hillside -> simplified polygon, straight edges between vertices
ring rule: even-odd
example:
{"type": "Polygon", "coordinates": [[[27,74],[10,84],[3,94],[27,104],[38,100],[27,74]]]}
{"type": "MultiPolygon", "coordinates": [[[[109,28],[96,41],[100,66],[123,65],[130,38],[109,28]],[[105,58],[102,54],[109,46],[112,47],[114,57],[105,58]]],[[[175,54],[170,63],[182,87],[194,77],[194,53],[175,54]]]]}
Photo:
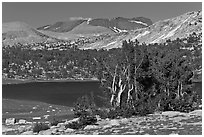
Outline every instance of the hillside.
{"type": "Polygon", "coordinates": [[[23,44],[28,43],[39,43],[45,41],[55,41],[55,38],[50,37],[38,31],[32,27],[25,23],[21,22],[11,22],[7,23],[3,23],[2,28],[2,41],[4,45],[13,45],[19,43],[23,44]]]}

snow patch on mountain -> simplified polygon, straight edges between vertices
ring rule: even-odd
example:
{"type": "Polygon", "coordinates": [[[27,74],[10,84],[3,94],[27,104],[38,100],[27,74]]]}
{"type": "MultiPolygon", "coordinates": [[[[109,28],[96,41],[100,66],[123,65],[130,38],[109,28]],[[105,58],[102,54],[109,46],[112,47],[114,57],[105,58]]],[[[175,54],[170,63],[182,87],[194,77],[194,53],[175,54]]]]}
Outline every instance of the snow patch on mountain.
{"type": "Polygon", "coordinates": [[[130,20],[128,21],[131,22],[132,22],[140,24],[147,26],[149,26],[145,23],[140,21],[130,20]]]}
{"type": "Polygon", "coordinates": [[[87,23],[88,25],[92,19],[93,18],[88,18],[87,23]]]}
{"type": "Polygon", "coordinates": [[[117,41],[114,41],[110,43],[101,47],[101,48],[108,47],[111,45],[115,44],[117,41]]]}
{"type": "Polygon", "coordinates": [[[122,30],[116,27],[113,27],[114,32],[120,33],[121,32],[129,32],[126,30],[122,30]]]}
{"type": "Polygon", "coordinates": [[[133,40],[141,37],[146,35],[150,33],[149,31],[145,31],[144,33],[139,34],[135,37],[131,40],[133,40]]]}
{"type": "Polygon", "coordinates": [[[42,28],[46,29],[50,27],[50,26],[51,25],[48,25],[42,28]]]}

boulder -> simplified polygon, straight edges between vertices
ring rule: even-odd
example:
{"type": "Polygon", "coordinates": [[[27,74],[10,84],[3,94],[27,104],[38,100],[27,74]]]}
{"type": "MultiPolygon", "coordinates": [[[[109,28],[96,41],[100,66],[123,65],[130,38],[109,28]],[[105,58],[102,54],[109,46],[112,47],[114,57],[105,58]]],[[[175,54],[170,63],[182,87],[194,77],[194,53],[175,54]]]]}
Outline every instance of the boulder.
{"type": "Polygon", "coordinates": [[[33,126],[31,124],[30,126],[26,126],[25,129],[27,131],[34,129],[33,128],[33,126]]]}
{"type": "Polygon", "coordinates": [[[75,131],[74,129],[68,128],[65,130],[65,133],[67,133],[75,131]]]}
{"type": "Polygon", "coordinates": [[[99,133],[97,132],[93,132],[92,136],[93,135],[99,135],[99,133]]]}
{"type": "Polygon", "coordinates": [[[199,108],[202,109],[202,105],[199,105],[199,108]]]}
{"type": "Polygon", "coordinates": [[[124,119],[121,119],[121,123],[128,123],[130,121],[126,118],[122,118],[124,119]]]}
{"type": "Polygon", "coordinates": [[[113,126],[109,125],[105,125],[104,127],[103,125],[103,129],[111,128],[113,126]]]}
{"type": "Polygon", "coordinates": [[[21,133],[26,131],[26,127],[24,126],[20,126],[19,128],[18,126],[18,131],[21,133]]]}
{"type": "Polygon", "coordinates": [[[97,129],[101,127],[94,125],[88,125],[83,129],[86,130],[97,129]]]}
{"type": "Polygon", "coordinates": [[[59,132],[63,132],[65,130],[65,126],[60,126],[62,127],[57,128],[59,132]]]}
{"type": "Polygon", "coordinates": [[[67,125],[64,123],[59,123],[58,122],[57,127],[61,127],[67,125]]]}
{"type": "Polygon", "coordinates": [[[79,121],[79,118],[75,118],[73,119],[65,122],[65,124],[66,124],[79,121]]]}
{"type": "Polygon", "coordinates": [[[56,134],[58,131],[58,129],[52,129],[52,134],[56,134]]]}
{"type": "Polygon", "coordinates": [[[52,135],[52,129],[47,129],[49,130],[43,130],[38,133],[38,135],[52,135]]]}
{"type": "Polygon", "coordinates": [[[109,121],[109,125],[114,126],[119,126],[120,124],[119,125],[119,120],[114,119],[109,121]]]}
{"type": "Polygon", "coordinates": [[[32,122],[26,121],[26,124],[32,124],[32,122]]]}
{"type": "Polygon", "coordinates": [[[22,133],[20,134],[22,135],[34,135],[33,131],[27,131],[22,133]]]}
{"type": "Polygon", "coordinates": [[[98,115],[96,115],[96,117],[97,121],[101,121],[102,120],[100,116],[98,115]]]}
{"type": "Polygon", "coordinates": [[[58,126],[51,126],[50,129],[54,129],[59,127],[58,126]]]}
{"type": "Polygon", "coordinates": [[[44,119],[49,119],[47,118],[51,115],[44,115],[44,117],[43,115],[44,119]]]}
{"type": "Polygon", "coordinates": [[[34,117],[31,119],[36,120],[40,120],[42,118],[40,117],[34,117]]]}
{"type": "Polygon", "coordinates": [[[26,120],[22,119],[20,119],[18,123],[21,124],[26,124],[26,120]]]}
{"type": "Polygon", "coordinates": [[[7,120],[6,118],[5,124],[8,125],[14,125],[16,123],[16,119],[14,118],[8,118],[7,120]]]}

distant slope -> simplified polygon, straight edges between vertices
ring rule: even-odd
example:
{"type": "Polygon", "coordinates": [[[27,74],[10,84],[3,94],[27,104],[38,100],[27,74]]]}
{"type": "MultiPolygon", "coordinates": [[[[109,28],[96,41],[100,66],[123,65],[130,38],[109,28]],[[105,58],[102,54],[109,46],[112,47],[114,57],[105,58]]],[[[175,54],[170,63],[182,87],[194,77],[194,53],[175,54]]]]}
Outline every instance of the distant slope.
{"type": "Polygon", "coordinates": [[[3,23],[2,26],[2,42],[6,45],[13,45],[19,43],[25,44],[26,43],[32,43],[46,41],[54,41],[55,39],[48,36],[38,31],[27,24],[22,22],[10,22],[8,23],[3,23]]]}
{"type": "Polygon", "coordinates": [[[134,30],[147,27],[152,24],[152,21],[149,19],[143,17],[139,17],[130,19],[129,18],[117,17],[118,18],[109,19],[111,20],[107,19],[94,19],[90,20],[89,24],[95,26],[101,26],[109,28],[116,32],[118,32],[134,30]]]}
{"type": "Polygon", "coordinates": [[[47,25],[42,27],[36,28],[39,30],[43,30],[57,32],[67,32],[71,31],[71,30],[85,21],[87,20],[69,20],[71,21],[66,21],[62,22],[64,21],[60,22],[57,22],[54,24],[47,25]]]}
{"type": "Polygon", "coordinates": [[[108,33],[108,34],[115,33],[113,31],[107,28],[99,26],[93,26],[88,24],[88,22],[83,22],[83,23],[77,26],[70,31],[68,32],[71,34],[101,34],[108,33]]]}

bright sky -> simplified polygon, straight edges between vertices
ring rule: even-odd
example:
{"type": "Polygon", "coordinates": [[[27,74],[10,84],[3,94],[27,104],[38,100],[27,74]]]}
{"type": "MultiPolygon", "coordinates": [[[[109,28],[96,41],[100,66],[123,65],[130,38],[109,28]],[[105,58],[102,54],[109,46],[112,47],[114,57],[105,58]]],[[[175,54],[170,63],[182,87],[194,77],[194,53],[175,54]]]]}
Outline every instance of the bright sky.
{"type": "Polygon", "coordinates": [[[75,3],[67,2],[39,2],[33,3],[29,2],[25,3],[15,2],[17,3],[11,2],[3,2],[2,7],[2,22],[21,21],[27,23],[34,27],[39,27],[45,25],[54,23],[58,21],[62,21],[69,20],[70,17],[81,17],[102,18],[125,17],[137,17],[141,16],[149,18],[154,22],[165,19],[178,16],[187,12],[192,11],[202,10],[202,2],[171,2],[173,3],[165,2],[136,2],[116,2],[118,3],[110,2],[112,3],[106,2],[101,3],[97,2],[84,2],[86,3],[80,2],[75,3]]]}

